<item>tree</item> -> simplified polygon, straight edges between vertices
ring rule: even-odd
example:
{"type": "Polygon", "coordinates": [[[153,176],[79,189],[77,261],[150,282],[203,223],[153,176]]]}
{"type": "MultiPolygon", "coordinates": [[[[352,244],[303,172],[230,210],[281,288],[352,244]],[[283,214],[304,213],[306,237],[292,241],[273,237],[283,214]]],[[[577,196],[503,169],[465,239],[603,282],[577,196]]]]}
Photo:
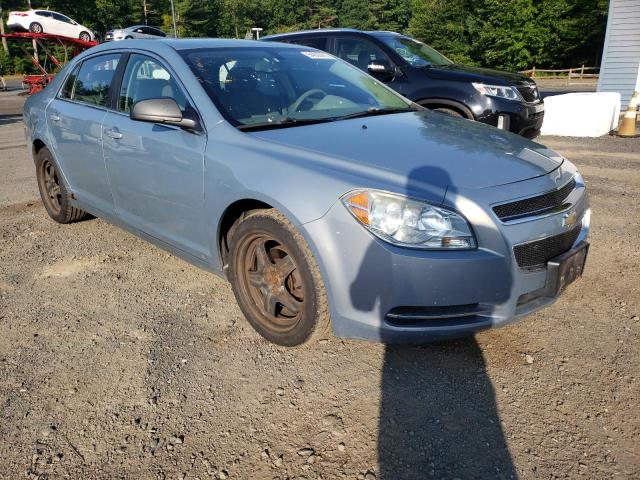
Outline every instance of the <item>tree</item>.
{"type": "Polygon", "coordinates": [[[219,25],[218,22],[222,6],[218,1],[212,0],[184,0],[178,4],[178,9],[182,20],[180,23],[180,36],[195,37],[215,37],[219,35],[218,29],[219,25]]]}
{"type": "Polygon", "coordinates": [[[388,30],[392,31],[403,32],[407,29],[411,15],[411,0],[371,0],[369,3],[369,8],[373,19],[369,27],[374,30],[388,30]]]}
{"type": "Polygon", "coordinates": [[[548,33],[548,25],[538,23],[538,9],[536,5],[541,2],[533,0],[513,0],[506,2],[499,0],[486,0],[476,8],[474,17],[469,23],[469,32],[473,41],[471,56],[483,64],[506,69],[525,69],[531,65],[540,64],[544,61],[544,53],[543,49],[548,33]]]}
{"type": "Polygon", "coordinates": [[[340,6],[338,15],[339,21],[339,25],[342,27],[361,29],[369,29],[376,19],[373,16],[368,2],[364,2],[361,0],[343,0],[340,6]]]}
{"type": "Polygon", "coordinates": [[[409,24],[409,33],[440,51],[456,62],[470,64],[478,63],[472,56],[471,52],[474,42],[469,31],[469,25],[474,17],[475,9],[475,2],[471,0],[412,0],[412,14],[409,24]]]}

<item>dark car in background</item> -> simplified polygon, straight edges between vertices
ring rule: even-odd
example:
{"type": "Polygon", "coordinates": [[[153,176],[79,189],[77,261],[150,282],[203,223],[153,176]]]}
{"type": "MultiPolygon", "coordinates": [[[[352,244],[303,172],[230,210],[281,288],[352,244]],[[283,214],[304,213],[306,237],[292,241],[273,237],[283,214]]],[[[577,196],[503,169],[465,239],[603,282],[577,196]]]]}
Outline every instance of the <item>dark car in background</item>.
{"type": "Polygon", "coordinates": [[[456,64],[431,47],[413,38],[393,32],[379,31],[368,32],[351,29],[320,29],[266,36],[262,40],[298,44],[323,50],[349,62],[372,75],[412,101],[436,111],[481,122],[528,137],[536,137],[539,133],[544,115],[544,105],[534,81],[522,74],[456,64]]]}

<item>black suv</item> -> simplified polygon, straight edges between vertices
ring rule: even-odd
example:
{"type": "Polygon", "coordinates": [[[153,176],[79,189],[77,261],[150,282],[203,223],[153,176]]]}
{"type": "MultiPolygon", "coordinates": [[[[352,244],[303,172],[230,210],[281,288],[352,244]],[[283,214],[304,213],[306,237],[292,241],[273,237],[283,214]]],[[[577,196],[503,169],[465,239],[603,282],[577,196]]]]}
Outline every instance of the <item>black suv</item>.
{"type": "Polygon", "coordinates": [[[392,32],[362,31],[350,29],[321,29],[265,36],[262,40],[299,44],[326,51],[371,74],[407,98],[425,107],[451,115],[475,120],[528,137],[535,137],[540,131],[544,114],[544,106],[534,81],[520,74],[456,64],[426,44],[407,36],[392,32]]]}

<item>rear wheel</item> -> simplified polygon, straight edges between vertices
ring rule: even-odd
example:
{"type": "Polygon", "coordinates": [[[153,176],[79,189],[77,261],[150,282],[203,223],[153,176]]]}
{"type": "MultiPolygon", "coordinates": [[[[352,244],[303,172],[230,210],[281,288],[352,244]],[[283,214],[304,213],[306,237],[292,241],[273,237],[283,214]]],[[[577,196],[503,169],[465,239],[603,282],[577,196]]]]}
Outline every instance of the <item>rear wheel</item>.
{"type": "Polygon", "coordinates": [[[318,339],[326,333],[329,323],[328,307],[325,290],[318,267],[303,237],[282,214],[273,209],[252,211],[245,214],[235,223],[230,232],[229,279],[239,305],[247,319],[257,332],[270,341],[283,346],[295,346],[318,339]]]}
{"type": "Polygon", "coordinates": [[[80,40],[87,42],[91,41],[91,37],[89,33],[87,32],[81,32],[79,36],[80,40]]]}
{"type": "Polygon", "coordinates": [[[134,39],[132,38],[134,37],[129,35],[124,38],[126,39],[134,39]]]}
{"type": "Polygon", "coordinates": [[[75,207],[71,206],[69,196],[54,160],[49,150],[45,147],[40,150],[36,156],[36,171],[37,181],[42,201],[50,217],[55,221],[62,224],[75,222],[86,218],[89,214],[75,207]]]}
{"type": "Polygon", "coordinates": [[[29,27],[29,31],[32,33],[39,34],[43,33],[43,28],[41,24],[36,22],[32,22],[29,27]]]}

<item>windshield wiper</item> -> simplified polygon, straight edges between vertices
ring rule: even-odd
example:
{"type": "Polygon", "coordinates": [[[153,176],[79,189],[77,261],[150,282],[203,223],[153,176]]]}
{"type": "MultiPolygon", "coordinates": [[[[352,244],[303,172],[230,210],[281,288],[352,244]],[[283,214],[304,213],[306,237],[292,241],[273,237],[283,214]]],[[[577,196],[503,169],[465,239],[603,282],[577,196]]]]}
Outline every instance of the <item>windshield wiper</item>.
{"type": "Polygon", "coordinates": [[[273,129],[284,128],[295,126],[300,126],[313,124],[324,123],[332,121],[332,119],[330,118],[298,119],[290,117],[285,118],[274,122],[263,122],[239,125],[237,128],[242,131],[249,131],[273,129]]]}
{"type": "Polygon", "coordinates": [[[371,108],[367,110],[353,113],[341,116],[333,117],[331,119],[332,121],[336,121],[357,118],[389,114],[410,112],[413,111],[417,111],[417,109],[410,107],[406,107],[402,108],[371,108]]]}
{"type": "Polygon", "coordinates": [[[284,128],[330,122],[348,119],[364,117],[397,113],[401,113],[420,110],[419,108],[411,107],[403,108],[371,108],[367,110],[353,113],[341,116],[321,118],[304,119],[300,119],[289,117],[273,122],[263,122],[248,124],[244,124],[237,127],[240,131],[252,131],[273,129],[284,128]]]}

